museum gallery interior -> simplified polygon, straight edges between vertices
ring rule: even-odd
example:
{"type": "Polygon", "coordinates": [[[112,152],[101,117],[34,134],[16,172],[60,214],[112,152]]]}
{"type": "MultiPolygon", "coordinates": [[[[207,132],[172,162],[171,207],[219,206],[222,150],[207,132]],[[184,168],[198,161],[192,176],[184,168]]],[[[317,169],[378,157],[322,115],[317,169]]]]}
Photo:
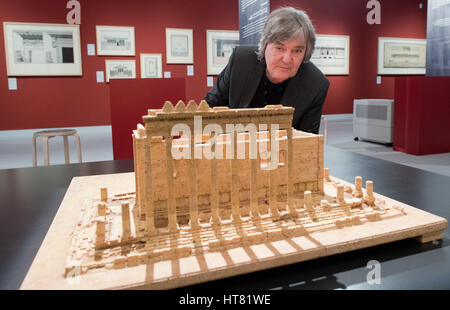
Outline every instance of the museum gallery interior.
{"type": "MultiPolygon", "coordinates": [[[[448,219],[450,215],[450,32],[450,0],[247,0],[137,1],[105,0],[19,0],[0,2],[0,189],[0,289],[171,289],[175,288],[220,289],[450,289],[450,275],[448,219]],[[241,78],[227,74],[237,51],[259,43],[270,13],[285,6],[306,12],[315,28],[316,41],[309,62],[330,82],[316,130],[299,129],[294,125],[302,108],[279,99],[274,104],[234,106],[231,92],[229,106],[213,106],[207,97],[227,83],[231,89],[241,82],[240,103],[251,100],[259,82],[272,85],[269,52],[265,77],[253,83],[255,70],[241,78]]],[[[308,100],[303,89],[293,90],[297,70],[282,91],[308,100]]],[[[298,74],[308,74],[303,63],[298,74]]]]}

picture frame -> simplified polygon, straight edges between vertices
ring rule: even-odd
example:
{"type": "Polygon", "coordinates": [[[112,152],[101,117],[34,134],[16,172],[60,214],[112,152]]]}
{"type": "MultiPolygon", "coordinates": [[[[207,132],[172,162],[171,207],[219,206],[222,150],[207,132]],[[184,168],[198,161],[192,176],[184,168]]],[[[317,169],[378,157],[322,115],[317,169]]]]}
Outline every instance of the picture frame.
{"type": "Polygon", "coordinates": [[[347,35],[322,35],[318,34],[316,37],[315,49],[311,57],[311,61],[326,75],[349,75],[350,59],[350,37],[347,35]]]}
{"type": "Polygon", "coordinates": [[[8,76],[82,76],[82,65],[80,35],[80,29],[79,25],[37,23],[7,22],[3,22],[7,73],[8,76]]]}
{"type": "Polygon", "coordinates": [[[141,53],[140,56],[141,74],[141,78],[162,78],[162,54],[141,53]]]}
{"type": "Polygon", "coordinates": [[[135,56],[135,28],[126,26],[103,26],[99,25],[101,26],[96,26],[96,35],[97,51],[97,55],[102,56],[135,56]]]}
{"type": "Polygon", "coordinates": [[[426,71],[426,39],[395,38],[385,37],[378,37],[378,75],[425,75],[426,71]]]}
{"type": "Polygon", "coordinates": [[[193,29],[166,28],[166,64],[193,64],[193,29]]]}
{"type": "Polygon", "coordinates": [[[218,75],[225,68],[232,53],[234,48],[239,45],[239,31],[219,30],[206,30],[207,38],[206,40],[207,44],[207,75],[218,75]]]}
{"type": "Polygon", "coordinates": [[[136,79],[136,60],[105,60],[106,83],[113,79],[136,79]]]}

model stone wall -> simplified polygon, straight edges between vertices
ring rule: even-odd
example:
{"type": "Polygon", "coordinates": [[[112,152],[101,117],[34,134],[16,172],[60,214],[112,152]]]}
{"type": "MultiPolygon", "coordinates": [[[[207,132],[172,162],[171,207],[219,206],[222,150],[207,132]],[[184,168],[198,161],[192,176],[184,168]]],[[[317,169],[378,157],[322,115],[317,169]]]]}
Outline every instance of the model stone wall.
{"type": "MultiPolygon", "coordinates": [[[[304,191],[308,190],[314,193],[323,192],[323,137],[311,134],[293,130],[293,155],[294,160],[292,164],[293,174],[294,196],[302,197],[304,191]]],[[[159,227],[167,225],[167,208],[168,192],[165,142],[162,137],[153,137],[150,145],[151,153],[152,197],[154,205],[155,226],[159,227]]],[[[265,170],[260,167],[266,165],[267,160],[263,160],[258,156],[258,165],[257,188],[260,213],[267,213],[270,187],[269,182],[270,173],[274,173],[274,179],[279,188],[278,193],[285,193],[278,196],[277,201],[287,201],[287,137],[286,130],[281,130],[278,138],[279,152],[279,161],[278,168],[274,170],[265,170]]],[[[174,174],[174,194],[176,198],[176,204],[178,223],[189,222],[190,182],[194,181],[189,173],[189,159],[184,159],[173,160],[174,174]]],[[[249,157],[249,134],[238,133],[238,150],[245,143],[245,159],[238,159],[240,213],[249,215],[250,203],[250,169],[251,161],[249,157]]],[[[206,220],[211,217],[210,205],[211,183],[211,160],[204,157],[196,160],[197,172],[197,189],[200,220],[206,220]]],[[[219,193],[219,216],[224,217],[229,217],[231,210],[231,159],[217,159],[217,181],[219,193]]],[[[145,214],[146,210],[141,207],[145,198],[145,191],[141,185],[145,183],[145,167],[135,167],[137,194],[137,202],[140,208],[140,215],[145,214]]],[[[145,131],[142,126],[140,133],[136,130],[133,135],[135,163],[138,158],[145,159],[145,131]]],[[[180,153],[183,148],[189,148],[189,139],[173,139],[173,149],[180,153]]],[[[223,158],[226,158],[226,150],[231,138],[227,133],[218,138],[218,144],[222,144],[223,158]]],[[[267,149],[267,132],[258,132],[258,148],[267,149]]],[[[210,148],[208,141],[208,137],[204,137],[204,144],[197,144],[195,148],[201,148],[204,154],[205,150],[210,148]]]]}

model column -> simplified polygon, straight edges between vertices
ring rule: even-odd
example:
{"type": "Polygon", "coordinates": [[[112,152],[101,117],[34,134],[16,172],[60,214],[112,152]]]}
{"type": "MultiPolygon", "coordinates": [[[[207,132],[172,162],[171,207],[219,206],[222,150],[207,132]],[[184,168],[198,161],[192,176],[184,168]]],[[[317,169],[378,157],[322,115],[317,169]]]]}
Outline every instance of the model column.
{"type": "Polygon", "coordinates": [[[213,155],[210,161],[211,173],[210,177],[211,195],[210,197],[212,218],[213,224],[220,224],[219,209],[219,196],[217,178],[218,180],[217,169],[217,156],[216,151],[217,139],[217,135],[216,133],[214,140],[215,141],[211,141],[211,151],[213,155]]]}
{"type": "Polygon", "coordinates": [[[271,216],[277,218],[279,217],[277,202],[277,193],[278,185],[276,181],[276,175],[275,177],[276,168],[278,168],[278,162],[272,163],[274,152],[279,152],[278,147],[274,149],[272,143],[275,143],[278,135],[278,132],[274,130],[271,122],[269,125],[269,130],[268,134],[269,138],[268,145],[270,156],[267,166],[269,170],[269,204],[271,212],[271,216]],[[277,167],[272,167],[272,164],[276,164],[277,167]]]}
{"type": "MultiPolygon", "coordinates": [[[[190,193],[191,191],[190,200],[190,222],[191,228],[198,228],[198,214],[197,181],[197,167],[195,157],[195,143],[194,126],[191,126],[190,131],[191,129],[190,146],[190,158],[189,162],[190,168],[190,179],[191,177],[190,186],[190,193]]],[[[175,218],[176,220],[176,215],[175,218]]]]}
{"type": "Polygon", "coordinates": [[[176,232],[177,230],[176,202],[175,197],[176,199],[174,188],[174,180],[173,178],[174,174],[172,152],[172,148],[173,138],[171,134],[170,130],[165,133],[166,160],[166,167],[167,189],[167,198],[168,220],[168,226],[170,232],[176,232]]]}
{"type": "MultiPolygon", "coordinates": [[[[251,213],[254,218],[256,218],[259,216],[258,203],[258,189],[257,185],[258,165],[258,139],[259,133],[250,133],[249,149],[250,167],[250,197],[251,213]]],[[[256,124],[257,126],[260,124],[256,124]]]]}
{"type": "Polygon", "coordinates": [[[145,199],[141,200],[145,202],[144,208],[146,212],[146,220],[147,232],[149,236],[153,236],[155,234],[154,213],[154,209],[152,191],[153,191],[152,184],[151,158],[151,135],[148,130],[144,139],[145,153],[145,162],[144,166],[145,172],[145,180],[144,184],[145,194],[145,199]]]}
{"type": "Polygon", "coordinates": [[[287,145],[288,149],[287,168],[287,200],[289,211],[292,215],[296,216],[296,209],[294,201],[293,192],[293,132],[292,128],[289,123],[287,127],[287,145]]]}
{"type": "Polygon", "coordinates": [[[231,202],[232,216],[233,220],[240,220],[240,210],[239,187],[238,161],[237,156],[237,131],[234,130],[229,134],[231,139],[230,143],[232,147],[231,170],[232,177],[231,178],[231,202]]]}

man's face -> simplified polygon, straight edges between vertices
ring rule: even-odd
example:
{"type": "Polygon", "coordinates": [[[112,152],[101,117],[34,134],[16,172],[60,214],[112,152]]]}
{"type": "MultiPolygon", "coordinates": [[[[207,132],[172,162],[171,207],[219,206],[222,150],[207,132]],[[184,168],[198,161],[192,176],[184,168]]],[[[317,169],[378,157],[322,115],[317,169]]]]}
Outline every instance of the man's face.
{"type": "Polygon", "coordinates": [[[267,65],[266,72],[266,76],[271,82],[276,84],[281,83],[287,79],[295,76],[303,60],[306,49],[305,37],[302,35],[286,41],[267,44],[265,52],[265,60],[267,65]]]}

